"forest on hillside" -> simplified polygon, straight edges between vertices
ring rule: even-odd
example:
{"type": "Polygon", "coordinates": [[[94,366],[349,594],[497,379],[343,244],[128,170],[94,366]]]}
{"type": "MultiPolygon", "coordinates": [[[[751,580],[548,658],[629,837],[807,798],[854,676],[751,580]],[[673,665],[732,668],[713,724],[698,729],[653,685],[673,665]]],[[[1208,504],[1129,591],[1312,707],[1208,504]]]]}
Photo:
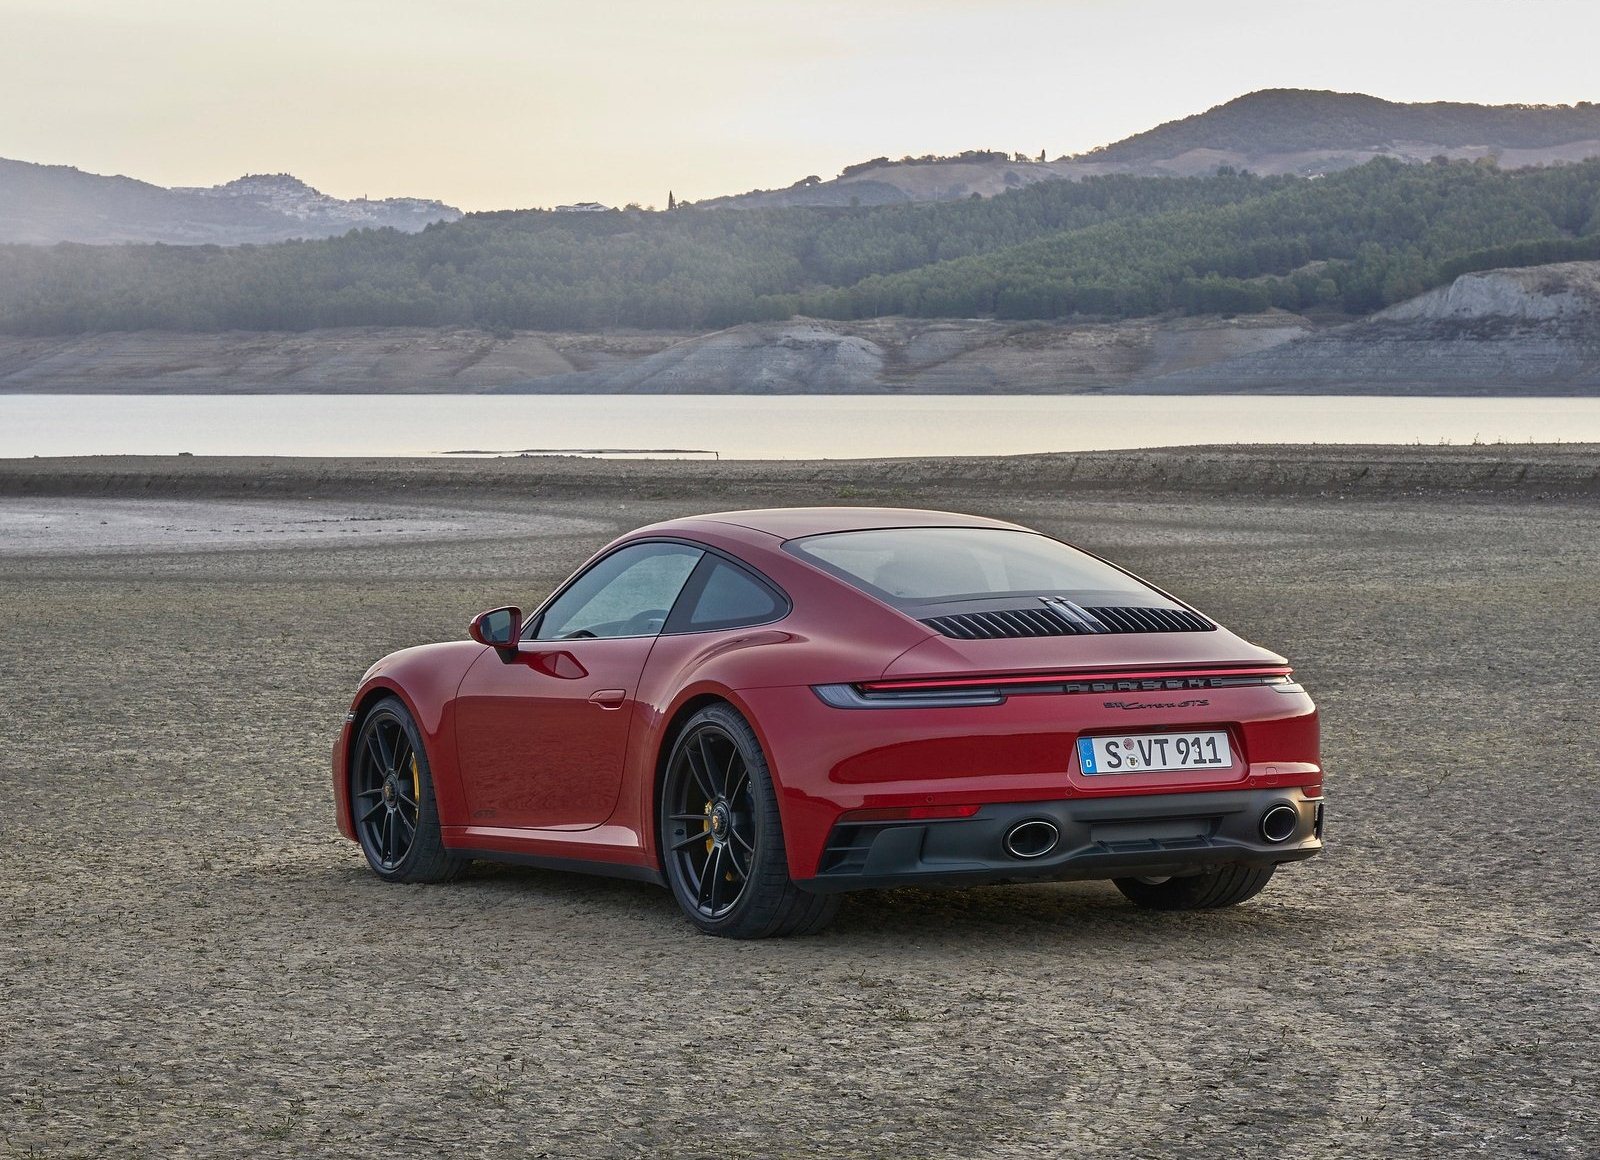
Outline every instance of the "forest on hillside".
{"type": "Polygon", "coordinates": [[[1139,317],[1169,312],[1228,313],[1278,307],[1367,313],[1478,267],[1600,257],[1600,162],[1510,171],[1464,162],[1412,166],[1382,159],[1322,178],[1262,177],[1226,170],[1204,178],[1109,177],[1040,183],[989,199],[865,208],[697,209],[576,214],[526,210],[479,214],[412,234],[368,229],[332,239],[257,246],[0,246],[0,332],[41,335],[117,330],[291,330],[364,325],[467,325],[493,330],[706,329],[800,314],[844,320],[889,315],[1026,319],[1139,317]]]}

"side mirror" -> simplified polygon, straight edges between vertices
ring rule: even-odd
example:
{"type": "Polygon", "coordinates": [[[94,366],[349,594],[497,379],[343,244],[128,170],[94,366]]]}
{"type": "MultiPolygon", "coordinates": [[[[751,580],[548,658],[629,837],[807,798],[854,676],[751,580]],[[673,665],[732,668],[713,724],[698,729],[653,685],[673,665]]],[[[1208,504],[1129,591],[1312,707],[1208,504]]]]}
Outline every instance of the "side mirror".
{"type": "Polygon", "coordinates": [[[520,638],[523,626],[521,610],[513,605],[482,612],[473,618],[468,627],[469,636],[476,642],[502,650],[514,650],[520,638]]]}

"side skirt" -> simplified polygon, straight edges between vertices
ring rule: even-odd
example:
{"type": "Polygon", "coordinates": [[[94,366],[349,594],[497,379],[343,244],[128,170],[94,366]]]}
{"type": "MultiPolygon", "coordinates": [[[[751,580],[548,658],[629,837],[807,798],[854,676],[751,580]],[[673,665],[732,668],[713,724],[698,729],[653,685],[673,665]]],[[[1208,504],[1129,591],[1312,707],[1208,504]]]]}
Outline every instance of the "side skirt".
{"type": "Polygon", "coordinates": [[[450,847],[448,853],[464,858],[544,869],[647,882],[663,887],[667,885],[665,878],[659,871],[649,867],[555,856],[494,850],[450,847]]]}

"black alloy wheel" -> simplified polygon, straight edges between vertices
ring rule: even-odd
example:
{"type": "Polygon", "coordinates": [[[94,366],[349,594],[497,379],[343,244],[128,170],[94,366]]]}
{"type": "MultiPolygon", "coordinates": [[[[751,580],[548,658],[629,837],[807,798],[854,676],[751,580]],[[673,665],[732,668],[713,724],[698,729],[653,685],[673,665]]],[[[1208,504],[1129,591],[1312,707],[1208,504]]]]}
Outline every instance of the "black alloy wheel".
{"type": "Polygon", "coordinates": [[[812,894],[797,887],[790,878],[777,802],[766,760],[751,726],[728,704],[714,704],[698,712],[678,733],[667,762],[662,789],[658,834],[663,865],[675,897],[690,920],[704,932],[739,939],[814,933],[830,921],[838,906],[837,896],[812,894]]]}
{"type": "Polygon", "coordinates": [[[724,916],[736,905],[749,882],[756,851],[756,832],[749,770],[733,737],[720,725],[706,721],[680,739],[667,780],[676,790],[667,819],[670,845],[666,851],[693,898],[698,914],[711,921],[724,916]]]}
{"type": "Polygon", "coordinates": [[[357,837],[371,869],[382,879],[398,882],[437,882],[455,878],[467,862],[450,854],[443,846],[425,748],[409,714],[398,698],[389,697],[375,705],[364,718],[351,753],[351,815],[357,837]]]}

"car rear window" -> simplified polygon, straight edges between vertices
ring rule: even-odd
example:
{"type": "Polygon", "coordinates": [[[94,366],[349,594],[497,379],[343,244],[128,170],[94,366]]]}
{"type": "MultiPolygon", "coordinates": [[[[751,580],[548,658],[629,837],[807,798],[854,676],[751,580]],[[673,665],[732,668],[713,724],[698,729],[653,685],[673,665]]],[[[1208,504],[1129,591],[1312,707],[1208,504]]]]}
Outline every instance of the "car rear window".
{"type": "Polygon", "coordinates": [[[956,527],[916,527],[831,533],[792,540],[786,547],[853,585],[894,604],[913,604],[972,598],[1020,595],[1066,595],[1096,593],[1136,593],[1149,596],[1151,589],[1111,565],[1041,534],[1003,529],[956,527]]]}

